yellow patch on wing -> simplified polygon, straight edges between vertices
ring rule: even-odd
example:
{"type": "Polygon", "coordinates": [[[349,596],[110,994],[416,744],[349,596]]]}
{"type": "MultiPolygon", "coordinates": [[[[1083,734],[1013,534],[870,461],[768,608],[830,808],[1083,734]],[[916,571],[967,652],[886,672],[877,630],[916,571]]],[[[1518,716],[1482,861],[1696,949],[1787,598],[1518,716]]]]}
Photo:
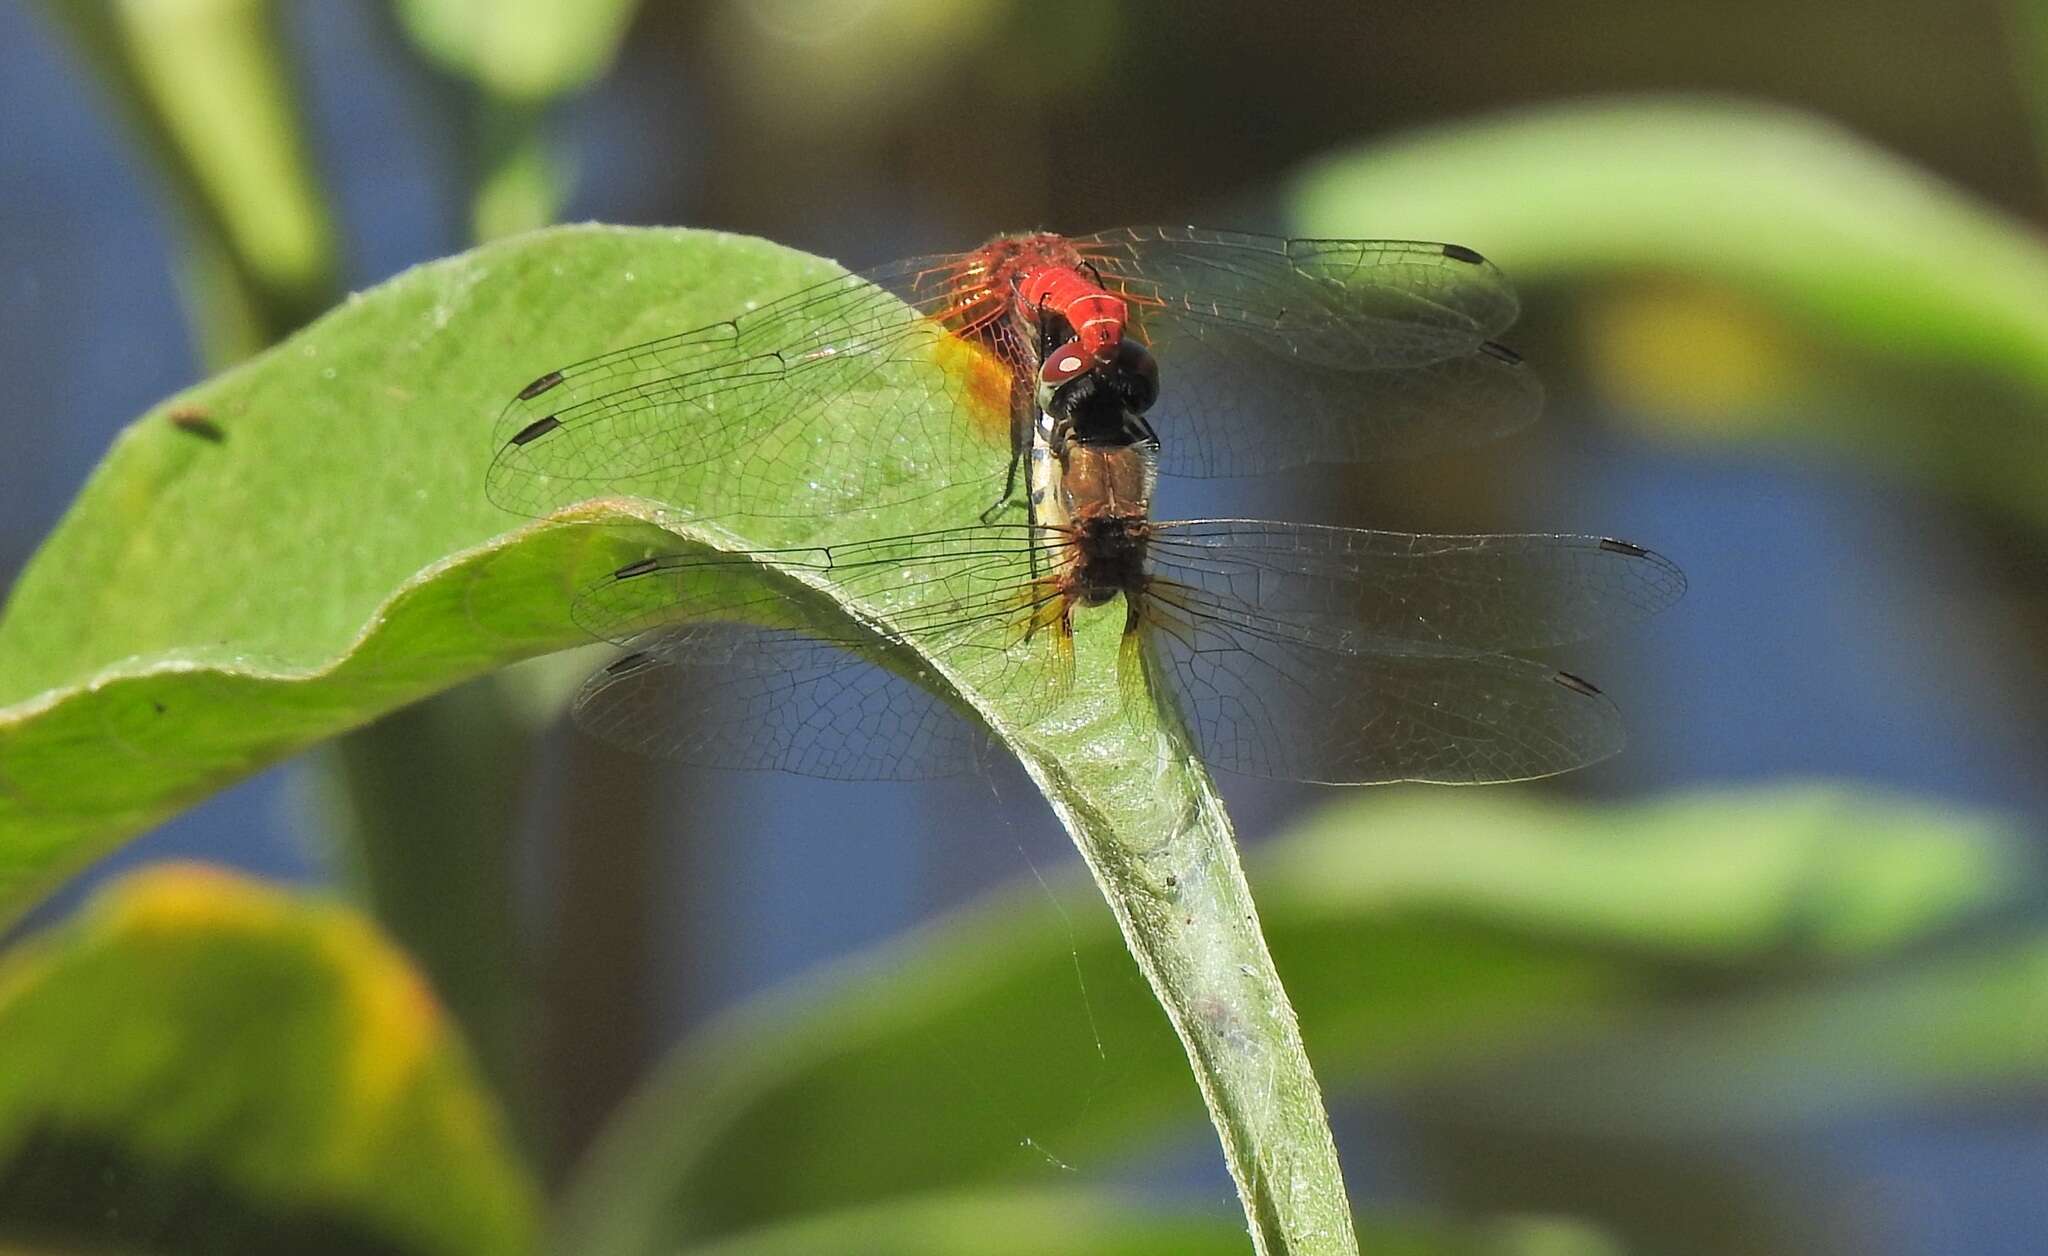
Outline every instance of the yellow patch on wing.
{"type": "Polygon", "coordinates": [[[1013,372],[1000,356],[980,342],[950,335],[935,342],[933,353],[937,363],[956,384],[962,408],[984,435],[1007,443],[1010,429],[1010,407],[1013,372]]]}

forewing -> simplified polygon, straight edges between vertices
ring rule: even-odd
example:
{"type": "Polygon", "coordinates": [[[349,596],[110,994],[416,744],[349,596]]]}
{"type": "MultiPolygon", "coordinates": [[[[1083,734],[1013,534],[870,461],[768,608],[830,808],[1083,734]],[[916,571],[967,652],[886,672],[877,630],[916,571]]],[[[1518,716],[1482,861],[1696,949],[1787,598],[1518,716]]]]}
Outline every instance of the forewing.
{"type": "Polygon", "coordinates": [[[718,324],[639,344],[544,373],[521,389],[499,418],[487,488],[492,501],[519,514],[539,515],[595,495],[623,494],[689,504],[694,514],[767,516],[830,513],[904,500],[956,482],[959,467],[984,467],[991,452],[1007,450],[1008,371],[997,358],[952,336],[945,321],[955,296],[946,281],[962,260],[950,255],[914,259],[862,274],[835,277],[718,324]]]}
{"type": "Polygon", "coordinates": [[[1491,440],[1532,422],[1541,409],[1542,386],[1515,354],[1492,341],[1517,315],[1517,302],[1503,275],[1476,253],[1458,246],[1402,241],[1300,240],[1175,228],[1145,228],[1107,232],[1080,242],[1107,287],[1127,297],[1132,333],[1149,345],[1161,365],[1161,395],[1149,415],[1162,435],[1162,471],[1195,477],[1258,474],[1310,463],[1413,457],[1491,440]]]}
{"type": "Polygon", "coordinates": [[[1193,228],[1145,227],[1112,230],[1074,241],[1108,288],[1128,298],[1143,327],[1230,325],[1279,356],[1351,370],[1415,365],[1468,353],[1512,325],[1519,309],[1513,290],[1499,270],[1474,251],[1453,245],[1412,241],[1295,239],[1193,228]]]}
{"type": "Polygon", "coordinates": [[[1686,587],[1683,575],[1669,560],[1642,547],[1609,538],[1565,535],[1422,535],[1256,520],[1195,520],[1159,524],[1148,552],[1163,594],[1198,598],[1203,614],[1300,643],[1352,655],[1483,655],[1569,643],[1642,620],[1676,603],[1686,587]]]}

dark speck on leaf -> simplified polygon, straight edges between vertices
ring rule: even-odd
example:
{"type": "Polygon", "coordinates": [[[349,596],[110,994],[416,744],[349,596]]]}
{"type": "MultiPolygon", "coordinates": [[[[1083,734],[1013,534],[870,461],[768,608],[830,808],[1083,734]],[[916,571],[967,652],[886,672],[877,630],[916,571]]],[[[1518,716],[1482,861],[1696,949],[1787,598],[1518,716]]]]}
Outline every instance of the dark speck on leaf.
{"type": "Polygon", "coordinates": [[[179,430],[216,444],[224,443],[227,434],[220,426],[212,421],[207,410],[198,406],[181,406],[170,411],[167,418],[179,430]]]}

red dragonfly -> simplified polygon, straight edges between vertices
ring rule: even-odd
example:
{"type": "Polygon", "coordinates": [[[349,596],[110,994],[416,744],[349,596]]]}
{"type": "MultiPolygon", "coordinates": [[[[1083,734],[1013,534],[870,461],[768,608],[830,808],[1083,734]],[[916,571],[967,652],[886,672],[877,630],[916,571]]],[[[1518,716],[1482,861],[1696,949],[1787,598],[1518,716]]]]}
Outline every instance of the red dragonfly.
{"type": "Polygon", "coordinates": [[[1184,476],[1251,475],[1307,463],[1412,455],[1487,440],[1530,422],[1540,408],[1540,386],[1494,338],[1516,318],[1517,301],[1500,272],[1477,253],[1457,245],[1395,241],[1299,240],[1188,228],[1124,228],[1075,238],[1041,233],[1000,237],[972,251],[917,258],[824,281],[726,320],[545,372],[522,389],[500,417],[487,491],[500,506],[534,516],[603,493],[687,504],[696,516],[821,516],[909,500],[970,479],[994,481],[1007,453],[1009,500],[1041,392],[1144,352],[1170,365],[1171,382],[1147,414],[1163,437],[1161,471],[1184,476]],[[1053,322],[1065,329],[1057,344],[1034,343],[1053,322]]]}
{"type": "MultiPolygon", "coordinates": [[[[644,558],[614,571],[578,599],[577,621],[630,651],[587,682],[576,711],[587,729],[630,748],[718,767],[774,768],[833,778],[903,778],[955,772],[977,761],[979,734],[939,694],[969,690],[999,698],[1011,713],[1041,719],[1069,697],[1075,615],[1123,600],[1122,693],[1166,694],[1207,764],[1247,774],[1334,783],[1507,781],[1550,775],[1611,755],[1623,740],[1616,708],[1588,681],[1506,652],[1561,644],[1663,610],[1683,592],[1683,576],[1665,559],[1629,542],[1582,536],[1426,536],[1249,520],[1152,521],[1149,503],[1161,445],[1130,398],[1151,395],[1150,362],[1118,360],[1049,386],[1030,441],[1034,522],[983,524],[849,544],[741,554],[703,552],[644,558]],[[803,623],[795,607],[824,586],[846,613],[841,630],[803,623]]],[[[1046,362],[1076,349],[1071,324],[1056,318],[1042,328],[1046,362]]]]}

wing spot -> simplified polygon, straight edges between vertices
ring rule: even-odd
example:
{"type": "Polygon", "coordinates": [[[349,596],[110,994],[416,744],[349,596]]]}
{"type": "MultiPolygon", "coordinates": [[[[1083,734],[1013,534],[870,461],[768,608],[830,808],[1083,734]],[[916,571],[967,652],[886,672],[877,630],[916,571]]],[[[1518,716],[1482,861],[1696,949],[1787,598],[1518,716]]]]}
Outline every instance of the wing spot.
{"type": "Polygon", "coordinates": [[[651,656],[646,651],[637,651],[623,656],[606,665],[603,673],[609,676],[618,676],[628,674],[639,669],[651,661],[651,656]]]}
{"type": "Polygon", "coordinates": [[[1444,244],[1441,251],[1445,257],[1455,261],[1476,265],[1484,264],[1486,259],[1478,252],[1468,247],[1456,244],[1444,244]]]}
{"type": "Polygon", "coordinates": [[[650,574],[660,567],[660,559],[650,557],[622,566],[613,573],[613,579],[621,581],[650,574]]]}
{"type": "Polygon", "coordinates": [[[1487,341],[1482,343],[1480,347],[1481,351],[1494,358],[1509,365],[1522,365],[1523,359],[1517,352],[1498,342],[1487,341]]]}
{"type": "Polygon", "coordinates": [[[1593,697],[1603,696],[1602,691],[1588,680],[1567,672],[1559,671],[1553,674],[1553,679],[1562,686],[1584,696],[1593,697]]]}
{"type": "Polygon", "coordinates": [[[1602,538],[1599,542],[1599,548],[1604,551],[1634,558],[1646,558],[1650,555],[1648,550],[1632,543],[1612,538],[1602,538]]]}
{"type": "Polygon", "coordinates": [[[549,415],[528,425],[513,436],[509,443],[515,446],[523,446],[553,431],[562,425],[555,415],[549,415]]]}
{"type": "Polygon", "coordinates": [[[532,399],[548,391],[562,382],[564,377],[561,371],[557,370],[548,373],[534,380],[519,391],[517,399],[523,401],[532,399]]]}

